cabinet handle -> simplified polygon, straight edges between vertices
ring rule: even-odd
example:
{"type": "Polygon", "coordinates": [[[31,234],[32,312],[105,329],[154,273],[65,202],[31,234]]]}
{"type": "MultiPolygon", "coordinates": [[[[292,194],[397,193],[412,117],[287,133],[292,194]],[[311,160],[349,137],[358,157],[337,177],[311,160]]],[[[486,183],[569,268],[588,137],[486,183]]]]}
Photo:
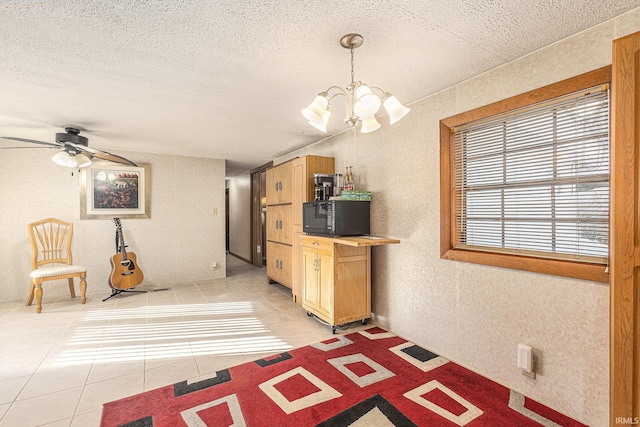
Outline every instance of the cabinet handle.
{"type": "Polygon", "coordinates": [[[280,259],[279,265],[279,269],[282,270],[283,265],[283,261],[281,260],[280,259]]]}
{"type": "Polygon", "coordinates": [[[275,185],[275,190],[277,193],[278,189],[278,182],[276,182],[275,185]]]}
{"type": "Polygon", "coordinates": [[[280,192],[282,189],[282,181],[279,181],[278,183],[279,189],[280,192]]]}
{"type": "Polygon", "coordinates": [[[277,231],[278,227],[278,220],[275,220],[275,228],[277,231]]]}
{"type": "Polygon", "coordinates": [[[282,230],[282,220],[277,221],[279,222],[279,229],[282,230]]]}
{"type": "Polygon", "coordinates": [[[313,242],[312,245],[314,246],[318,246],[319,244],[319,242],[313,242]]]}

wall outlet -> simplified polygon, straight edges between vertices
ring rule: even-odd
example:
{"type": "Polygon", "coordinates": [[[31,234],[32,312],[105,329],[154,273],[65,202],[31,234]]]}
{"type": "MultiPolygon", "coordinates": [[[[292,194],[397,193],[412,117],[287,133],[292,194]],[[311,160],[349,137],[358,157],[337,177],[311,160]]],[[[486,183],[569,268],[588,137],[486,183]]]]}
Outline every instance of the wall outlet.
{"type": "Polygon", "coordinates": [[[528,373],[532,372],[533,366],[533,359],[532,348],[525,344],[518,344],[517,351],[517,366],[524,371],[528,373]]]}
{"type": "Polygon", "coordinates": [[[522,374],[530,378],[534,379],[536,378],[537,358],[533,353],[533,348],[525,344],[518,344],[517,351],[517,366],[522,370],[522,374]]]}
{"type": "Polygon", "coordinates": [[[213,261],[211,265],[211,267],[212,271],[216,271],[217,269],[217,262],[213,261]]]}

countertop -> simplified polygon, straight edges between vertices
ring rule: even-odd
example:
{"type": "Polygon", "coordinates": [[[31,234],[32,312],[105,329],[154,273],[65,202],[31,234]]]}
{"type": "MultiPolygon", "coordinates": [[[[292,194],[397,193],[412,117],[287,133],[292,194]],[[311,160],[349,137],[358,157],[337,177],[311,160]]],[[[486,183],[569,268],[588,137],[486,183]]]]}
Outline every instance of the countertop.
{"type": "Polygon", "coordinates": [[[335,243],[344,245],[357,247],[368,246],[375,246],[393,244],[399,244],[401,240],[377,236],[320,236],[316,235],[302,234],[300,238],[316,238],[335,243]]]}

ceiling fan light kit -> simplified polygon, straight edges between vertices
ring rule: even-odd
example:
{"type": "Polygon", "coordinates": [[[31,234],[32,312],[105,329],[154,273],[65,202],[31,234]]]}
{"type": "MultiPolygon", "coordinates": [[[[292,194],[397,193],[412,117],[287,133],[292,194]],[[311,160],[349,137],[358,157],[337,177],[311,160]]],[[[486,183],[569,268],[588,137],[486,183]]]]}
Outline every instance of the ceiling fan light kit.
{"type": "MultiPolygon", "coordinates": [[[[65,150],[56,154],[51,158],[53,162],[61,166],[73,168],[81,168],[86,167],[92,164],[91,159],[84,154],[80,153],[72,146],[65,146],[65,150]]],[[[80,131],[78,129],[71,127],[65,127],[65,133],[56,133],[56,141],[60,143],[70,143],[88,147],[88,138],[79,135],[80,131]]]]}
{"type": "Polygon", "coordinates": [[[363,37],[358,34],[348,34],[341,38],[340,44],[345,48],[350,49],[351,55],[351,83],[344,89],[338,86],[332,86],[325,91],[318,94],[308,107],[301,110],[303,116],[307,119],[309,124],[323,132],[327,132],[327,125],[331,112],[331,101],[335,96],[344,95],[346,102],[346,114],[345,121],[355,131],[359,125],[361,133],[373,132],[381,127],[380,123],[376,120],[375,115],[383,105],[389,117],[390,124],[394,124],[411,111],[399,102],[396,97],[378,87],[370,87],[362,82],[354,80],[354,50],[363,44],[363,37]],[[373,91],[379,92],[381,96],[376,95],[373,91]],[[331,90],[334,94],[330,95],[331,90]]]}
{"type": "Polygon", "coordinates": [[[58,165],[73,168],[82,168],[91,165],[91,159],[83,154],[77,154],[71,151],[62,151],[52,156],[52,161],[58,165]]]}

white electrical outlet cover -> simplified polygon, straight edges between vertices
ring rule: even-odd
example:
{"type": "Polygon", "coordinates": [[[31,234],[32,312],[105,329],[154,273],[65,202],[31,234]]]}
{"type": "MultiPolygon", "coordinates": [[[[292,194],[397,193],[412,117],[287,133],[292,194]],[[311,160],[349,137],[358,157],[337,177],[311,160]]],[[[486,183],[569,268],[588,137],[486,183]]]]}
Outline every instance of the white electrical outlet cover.
{"type": "Polygon", "coordinates": [[[533,366],[532,347],[525,344],[518,344],[517,357],[517,366],[521,369],[528,373],[532,372],[533,366]]]}

